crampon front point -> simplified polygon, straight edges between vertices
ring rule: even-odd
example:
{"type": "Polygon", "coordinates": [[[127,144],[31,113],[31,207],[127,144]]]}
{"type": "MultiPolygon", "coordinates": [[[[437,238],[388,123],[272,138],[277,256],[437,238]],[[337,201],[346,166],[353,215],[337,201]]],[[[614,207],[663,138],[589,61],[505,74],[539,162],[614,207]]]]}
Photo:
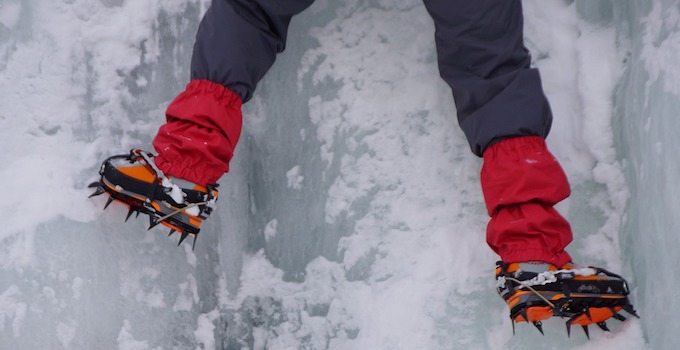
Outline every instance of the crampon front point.
{"type": "Polygon", "coordinates": [[[548,270],[540,273],[523,271],[518,263],[507,264],[499,261],[496,268],[497,292],[506,302],[509,308],[514,332],[515,332],[515,323],[526,322],[532,323],[543,335],[542,321],[555,316],[566,319],[567,334],[570,335],[572,326],[581,326],[586,336],[590,338],[588,326],[594,324],[605,331],[610,331],[605,322],[611,318],[622,321],[627,319],[619,312],[624,311],[639,318],[628,297],[629,293],[627,282],[620,276],[601,268],[593,267],[579,267],[568,264],[559,269],[551,265],[548,270]]]}
{"type": "Polygon", "coordinates": [[[129,209],[125,221],[133,214],[137,216],[141,213],[148,215],[150,222],[150,229],[160,224],[170,228],[169,236],[176,232],[180,234],[179,246],[189,235],[194,237],[193,247],[195,247],[196,239],[202,223],[211,214],[218,196],[217,184],[209,185],[205,187],[189,183],[191,188],[181,187],[174,183],[155,165],[152,155],[141,150],[134,149],[128,154],[111,156],[102,163],[99,173],[101,179],[88,185],[96,191],[89,196],[93,197],[106,193],[109,197],[104,207],[105,210],[113,201],[126,205],[129,209]]]}

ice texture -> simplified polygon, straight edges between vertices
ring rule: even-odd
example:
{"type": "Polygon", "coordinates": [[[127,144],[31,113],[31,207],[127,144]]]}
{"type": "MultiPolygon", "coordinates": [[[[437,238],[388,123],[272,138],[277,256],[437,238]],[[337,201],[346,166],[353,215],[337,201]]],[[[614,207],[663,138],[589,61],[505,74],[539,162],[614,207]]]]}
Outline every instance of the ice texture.
{"type": "Polygon", "coordinates": [[[680,164],[677,160],[680,100],[680,10],[675,0],[633,0],[524,1],[526,38],[556,117],[548,144],[563,165],[573,187],[572,196],[557,207],[571,222],[576,237],[569,249],[577,264],[601,266],[625,275],[631,284],[633,301],[643,319],[610,323],[611,335],[592,328],[590,341],[576,331],[567,339],[563,319],[544,321],[545,338],[529,325],[519,324],[513,337],[507,308],[494,291],[494,255],[483,241],[487,217],[479,184],[480,159],[472,155],[456,121],[451,91],[438,76],[432,22],[420,0],[318,0],[291,24],[288,46],[261,83],[253,99],[244,106],[244,131],[229,173],[222,178],[216,211],[202,228],[194,251],[158,227],[147,232],[148,221],[143,217],[123,223],[127,208],[114,204],[103,213],[104,196],[88,199],[87,184],[95,180],[103,158],[141,147],[147,149],[164,116],[164,108],[187,83],[193,38],[208,0],[3,0],[0,4],[0,167],[2,227],[0,231],[0,349],[487,349],[674,349],[675,316],[680,310],[676,294],[680,220],[680,164]]]}

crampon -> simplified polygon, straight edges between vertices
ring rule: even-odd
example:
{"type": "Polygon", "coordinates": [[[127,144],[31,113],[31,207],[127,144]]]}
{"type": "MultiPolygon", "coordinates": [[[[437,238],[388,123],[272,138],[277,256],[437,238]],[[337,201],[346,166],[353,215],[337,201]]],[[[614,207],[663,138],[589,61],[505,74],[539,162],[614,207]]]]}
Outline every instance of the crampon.
{"type": "Polygon", "coordinates": [[[141,150],[134,149],[128,154],[112,156],[104,161],[99,172],[101,179],[88,185],[96,191],[89,196],[93,197],[106,193],[109,197],[104,207],[105,210],[113,201],[124,204],[129,208],[125,222],[134,214],[144,213],[148,215],[150,222],[149,230],[159,224],[170,228],[169,236],[176,232],[180,234],[179,245],[189,236],[194,236],[193,247],[195,247],[197,237],[202,223],[211,214],[218,196],[217,184],[209,185],[205,187],[189,183],[191,188],[179,187],[186,181],[176,180],[177,184],[167,178],[155,164],[152,155],[141,150]]]}
{"type": "Polygon", "coordinates": [[[627,282],[620,276],[601,268],[593,267],[580,267],[568,264],[559,269],[552,265],[544,272],[533,272],[522,270],[522,264],[517,263],[507,264],[499,261],[496,268],[497,292],[506,302],[509,308],[513,327],[513,335],[515,331],[515,323],[526,322],[532,323],[543,335],[542,321],[555,316],[567,319],[566,324],[568,337],[572,326],[581,326],[586,336],[590,338],[588,326],[594,324],[605,331],[609,331],[606,321],[612,318],[622,321],[627,319],[619,312],[624,311],[639,318],[628,297],[629,293],[627,282]]]}

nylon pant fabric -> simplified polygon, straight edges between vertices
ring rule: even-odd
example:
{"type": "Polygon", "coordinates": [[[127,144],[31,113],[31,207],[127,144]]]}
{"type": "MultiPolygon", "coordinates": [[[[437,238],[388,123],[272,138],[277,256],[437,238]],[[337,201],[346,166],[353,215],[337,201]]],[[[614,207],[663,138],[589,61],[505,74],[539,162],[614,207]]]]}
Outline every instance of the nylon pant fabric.
{"type": "MultiPolygon", "coordinates": [[[[523,20],[521,0],[423,0],[435,24],[435,36],[440,74],[452,89],[456,104],[459,124],[465,133],[473,153],[480,157],[488,146],[504,138],[533,135],[547,137],[552,123],[552,113],[542,89],[540,74],[530,66],[531,58],[523,43],[523,20]]],[[[191,79],[205,79],[221,84],[233,91],[245,102],[250,99],[258,83],[270,68],[276,57],[285,47],[288,26],[292,17],[312,4],[313,0],[213,0],[201,23],[197,34],[191,66],[191,79]]]]}
{"type": "Polygon", "coordinates": [[[440,74],[452,89],[458,115],[459,125],[465,133],[473,153],[480,157],[488,146],[500,140],[511,137],[533,135],[547,137],[552,123],[552,113],[543,91],[539,71],[530,67],[531,57],[523,42],[523,18],[521,0],[425,0],[424,3],[435,23],[435,38],[440,74]]]}
{"type": "MultiPolygon", "coordinates": [[[[562,176],[559,195],[549,192],[554,190],[544,182],[562,171],[546,165],[550,159],[559,167],[547,150],[543,141],[550,131],[552,116],[548,102],[543,92],[539,71],[530,67],[531,58],[523,43],[523,16],[521,0],[423,0],[427,10],[433,18],[440,74],[452,89],[457,109],[459,125],[465,133],[473,153],[484,157],[485,163],[482,174],[485,197],[492,218],[487,231],[488,243],[506,262],[536,260],[557,263],[569,258],[562,248],[572,239],[568,223],[551,207],[568,194],[567,178],[562,176]],[[502,158],[519,159],[526,155],[523,146],[533,151],[537,139],[541,140],[541,166],[527,167],[522,161],[504,162],[502,158]],[[512,184],[516,176],[525,179],[510,195],[495,183],[512,184]],[[514,222],[518,218],[522,219],[521,225],[514,222]]],[[[314,0],[213,0],[199,27],[191,63],[192,81],[167,110],[167,123],[160,128],[153,145],[159,154],[158,165],[167,174],[203,185],[216,181],[226,171],[241,133],[241,102],[249,101],[259,82],[285,47],[288,26],[292,17],[311,5],[314,0]]]]}
{"type": "Polygon", "coordinates": [[[191,66],[191,79],[204,79],[219,83],[236,93],[245,103],[251,98],[256,86],[274,62],[277,54],[283,51],[286,45],[287,31],[291,18],[312,4],[314,0],[214,0],[201,21],[196,37],[191,66]]]}

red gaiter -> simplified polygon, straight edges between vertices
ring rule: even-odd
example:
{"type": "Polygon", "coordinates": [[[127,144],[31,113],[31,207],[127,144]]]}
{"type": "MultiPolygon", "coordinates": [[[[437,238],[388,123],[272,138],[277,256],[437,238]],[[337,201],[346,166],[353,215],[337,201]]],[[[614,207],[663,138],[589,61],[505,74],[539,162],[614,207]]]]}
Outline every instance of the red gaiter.
{"type": "Polygon", "coordinates": [[[533,261],[540,261],[560,266],[572,260],[564,249],[572,240],[572,232],[569,224],[552,206],[569,196],[570,188],[567,178],[559,163],[548,150],[544,139],[537,136],[509,138],[490,146],[483,154],[484,163],[481,173],[481,182],[488,213],[492,217],[487,227],[487,242],[505,263],[533,261]]]}
{"type": "Polygon", "coordinates": [[[166,111],[166,124],[162,125],[152,143],[158,155],[155,159],[156,164],[165,174],[190,181],[203,186],[216,182],[229,168],[229,164],[240,135],[242,126],[241,101],[240,97],[222,85],[206,80],[193,80],[187,86],[185,90],[175,98],[166,111]]]}

